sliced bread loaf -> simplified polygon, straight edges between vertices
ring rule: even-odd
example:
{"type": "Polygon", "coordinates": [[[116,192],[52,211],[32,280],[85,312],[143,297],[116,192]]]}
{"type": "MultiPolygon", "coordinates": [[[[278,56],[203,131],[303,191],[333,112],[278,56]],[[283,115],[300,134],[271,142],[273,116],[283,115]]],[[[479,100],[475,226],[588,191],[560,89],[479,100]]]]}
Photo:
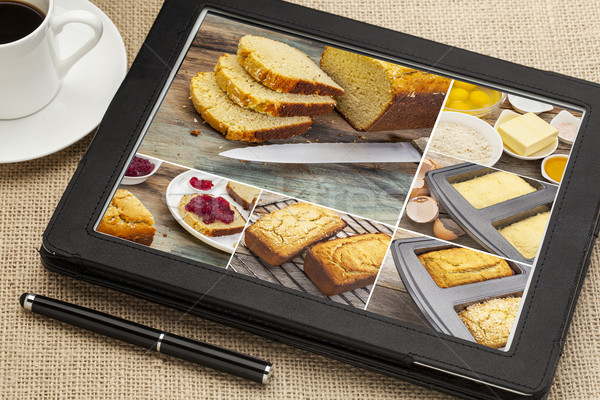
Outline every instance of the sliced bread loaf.
{"type": "Polygon", "coordinates": [[[185,222],[195,230],[206,236],[214,237],[230,235],[242,232],[246,222],[238,210],[222,198],[217,198],[211,195],[203,194],[182,195],[178,207],[179,213],[185,222]],[[209,201],[204,202],[199,202],[192,207],[187,206],[197,197],[202,200],[204,198],[209,201]],[[228,222],[223,221],[224,216],[229,217],[228,222]]]}
{"type": "Polygon", "coordinates": [[[312,122],[312,117],[275,117],[253,111],[240,106],[233,102],[219,86],[216,81],[214,72],[200,72],[191,81],[190,90],[193,103],[195,108],[205,121],[209,123],[214,129],[225,135],[226,139],[250,142],[263,142],[272,139],[283,139],[302,134],[308,130],[312,122]]]}
{"type": "Polygon", "coordinates": [[[251,210],[253,207],[260,193],[260,189],[255,188],[231,181],[226,184],[226,190],[229,196],[245,210],[251,210]]]}
{"type": "Polygon", "coordinates": [[[239,63],[236,55],[230,54],[224,54],[219,60],[215,68],[216,80],[221,89],[238,105],[263,113],[278,117],[299,116],[313,116],[326,114],[332,111],[336,103],[335,99],[329,96],[309,95],[277,92],[265,86],[253,78],[239,63]]]}
{"type": "Polygon", "coordinates": [[[321,68],[345,89],[345,94],[338,98],[337,109],[348,122],[357,130],[366,131],[431,128],[434,124],[441,107],[450,83],[450,79],[335,48],[326,46],[320,62],[321,68]]]}
{"type": "Polygon", "coordinates": [[[249,74],[266,86],[274,90],[287,93],[312,94],[334,96],[341,96],[345,91],[322,70],[303,52],[284,43],[260,36],[246,35],[240,39],[238,46],[238,56],[239,62],[249,74]]]}

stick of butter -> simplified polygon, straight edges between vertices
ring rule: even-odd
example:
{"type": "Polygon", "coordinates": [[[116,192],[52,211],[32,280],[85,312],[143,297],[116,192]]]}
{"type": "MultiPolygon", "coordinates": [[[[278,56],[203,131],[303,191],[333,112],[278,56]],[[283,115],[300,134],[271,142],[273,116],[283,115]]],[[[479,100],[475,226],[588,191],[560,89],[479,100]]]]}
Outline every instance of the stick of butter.
{"type": "Polygon", "coordinates": [[[558,130],[533,113],[527,113],[503,123],[498,126],[498,131],[505,145],[511,149],[516,153],[523,156],[529,156],[549,145],[555,140],[558,134],[558,130]]]}

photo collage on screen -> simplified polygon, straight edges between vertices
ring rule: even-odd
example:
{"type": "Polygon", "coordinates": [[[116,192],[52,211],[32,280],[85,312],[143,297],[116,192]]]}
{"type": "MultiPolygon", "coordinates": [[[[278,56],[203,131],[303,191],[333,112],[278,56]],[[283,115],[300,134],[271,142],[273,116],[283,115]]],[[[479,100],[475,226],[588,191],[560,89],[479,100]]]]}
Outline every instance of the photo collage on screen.
{"type": "Polygon", "coordinates": [[[498,349],[508,349],[510,333],[536,259],[556,194],[582,115],[574,111],[348,51],[318,41],[209,13],[203,14],[201,24],[116,191],[97,227],[97,231],[293,290],[498,349]]]}

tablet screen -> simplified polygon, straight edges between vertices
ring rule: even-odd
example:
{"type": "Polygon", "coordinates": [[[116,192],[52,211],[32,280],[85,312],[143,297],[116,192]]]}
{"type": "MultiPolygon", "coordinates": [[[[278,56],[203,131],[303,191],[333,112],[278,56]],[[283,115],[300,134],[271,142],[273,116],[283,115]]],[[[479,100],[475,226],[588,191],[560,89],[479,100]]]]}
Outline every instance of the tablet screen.
{"type": "Polygon", "coordinates": [[[145,131],[97,227],[97,231],[294,290],[500,350],[510,349],[510,338],[542,245],[554,202],[582,116],[574,107],[466,78],[454,77],[439,70],[381,57],[365,49],[351,48],[315,33],[313,37],[211,11],[204,11],[146,126],[145,131]]]}

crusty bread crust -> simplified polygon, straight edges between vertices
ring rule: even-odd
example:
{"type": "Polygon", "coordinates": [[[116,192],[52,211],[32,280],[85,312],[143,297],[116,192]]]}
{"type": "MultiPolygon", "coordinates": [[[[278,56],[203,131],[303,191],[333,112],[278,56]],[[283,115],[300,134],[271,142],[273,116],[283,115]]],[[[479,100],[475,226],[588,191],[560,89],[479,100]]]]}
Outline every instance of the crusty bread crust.
{"type": "Polygon", "coordinates": [[[404,94],[395,94],[394,99],[381,116],[370,125],[365,131],[380,131],[410,129],[425,129],[433,127],[441,109],[445,97],[445,93],[416,93],[411,96],[404,94]]]}
{"type": "Polygon", "coordinates": [[[432,128],[442,107],[445,96],[450,83],[450,79],[431,74],[339,49],[326,46],[320,62],[321,67],[345,89],[345,95],[338,99],[337,109],[345,120],[357,131],[376,131],[410,129],[423,129],[432,128]]]}
{"type": "Polygon", "coordinates": [[[260,218],[245,231],[245,244],[252,252],[270,266],[278,266],[292,259],[301,253],[307,248],[315,243],[328,238],[345,228],[346,223],[331,211],[325,208],[305,203],[296,203],[279,210],[275,211],[260,218]],[[279,233],[274,237],[281,237],[283,228],[288,233],[298,229],[302,226],[311,228],[301,229],[302,233],[292,233],[294,240],[293,245],[279,239],[279,243],[273,241],[269,236],[269,229],[261,227],[267,219],[275,219],[279,233]],[[309,213],[321,214],[316,218],[324,218],[325,223],[320,226],[316,226],[309,221],[305,221],[285,226],[283,220],[287,217],[287,213],[292,216],[296,210],[305,211],[309,213]],[[306,230],[310,230],[310,236],[306,236],[306,230]]]}
{"type": "MultiPolygon", "coordinates": [[[[381,264],[390,241],[390,237],[382,232],[376,234],[365,234],[352,236],[347,238],[335,239],[320,243],[313,246],[308,250],[304,262],[304,271],[311,280],[325,295],[331,296],[369,285],[374,283],[381,264]],[[380,251],[372,253],[367,265],[362,265],[360,270],[352,270],[351,261],[339,265],[337,260],[324,259],[324,254],[329,253],[325,250],[337,247],[341,248],[348,244],[357,243],[361,242],[365,243],[372,242],[377,242],[381,243],[380,251]]],[[[346,257],[352,257],[352,250],[347,250],[346,257]]],[[[368,249],[362,249],[362,252],[370,250],[368,249]]]]}
{"type": "MultiPolygon", "coordinates": [[[[195,109],[210,126],[224,135],[226,139],[250,142],[265,142],[272,139],[284,139],[305,133],[310,127],[312,123],[312,118],[306,116],[304,122],[284,124],[278,127],[266,127],[262,129],[251,129],[243,130],[231,127],[216,118],[211,112],[211,108],[214,104],[204,104],[194,89],[194,79],[204,79],[207,74],[214,75],[212,72],[201,72],[191,81],[190,88],[191,98],[195,109]]],[[[232,105],[238,107],[235,103],[231,102],[232,105]]],[[[253,111],[245,110],[248,113],[253,111]]],[[[255,115],[261,115],[259,112],[255,115]]]]}
{"type": "MultiPolygon", "coordinates": [[[[263,63],[253,49],[244,45],[245,37],[240,40],[238,48],[238,58],[239,62],[249,74],[266,86],[274,90],[287,93],[306,94],[315,94],[325,96],[340,96],[344,94],[344,90],[332,80],[328,77],[325,79],[334,84],[328,84],[314,80],[310,81],[291,76],[286,76],[275,71],[263,63]]],[[[307,63],[314,64],[317,69],[325,76],[327,76],[308,56],[299,50],[289,46],[288,47],[306,56],[307,63]]],[[[270,39],[262,38],[272,43],[277,42],[270,39]]]]}
{"type": "MultiPolygon", "coordinates": [[[[255,82],[253,88],[257,89],[257,84],[261,90],[252,92],[244,89],[235,83],[235,77],[232,71],[222,64],[224,57],[233,56],[225,54],[219,60],[214,70],[217,83],[221,89],[227,93],[230,99],[240,106],[259,112],[273,116],[280,117],[307,116],[315,116],[327,114],[333,110],[336,104],[335,100],[327,96],[323,96],[319,99],[312,98],[308,99],[297,99],[301,95],[292,94],[278,93],[264,86],[260,82],[255,82]],[[282,98],[274,99],[264,95],[267,90],[280,96],[288,96],[288,98],[282,98]]],[[[240,67],[246,76],[254,81],[244,69],[240,67]]]]}
{"type": "Polygon", "coordinates": [[[246,239],[244,239],[246,247],[262,260],[265,264],[272,266],[279,266],[293,258],[304,250],[300,248],[295,252],[291,254],[283,254],[279,253],[271,246],[262,241],[252,229],[247,229],[244,235],[246,239]]]}
{"type": "Polygon", "coordinates": [[[97,231],[113,236],[149,246],[152,242],[156,231],[153,216],[133,194],[126,190],[118,189],[110,203],[108,208],[98,226],[97,231]]]}

